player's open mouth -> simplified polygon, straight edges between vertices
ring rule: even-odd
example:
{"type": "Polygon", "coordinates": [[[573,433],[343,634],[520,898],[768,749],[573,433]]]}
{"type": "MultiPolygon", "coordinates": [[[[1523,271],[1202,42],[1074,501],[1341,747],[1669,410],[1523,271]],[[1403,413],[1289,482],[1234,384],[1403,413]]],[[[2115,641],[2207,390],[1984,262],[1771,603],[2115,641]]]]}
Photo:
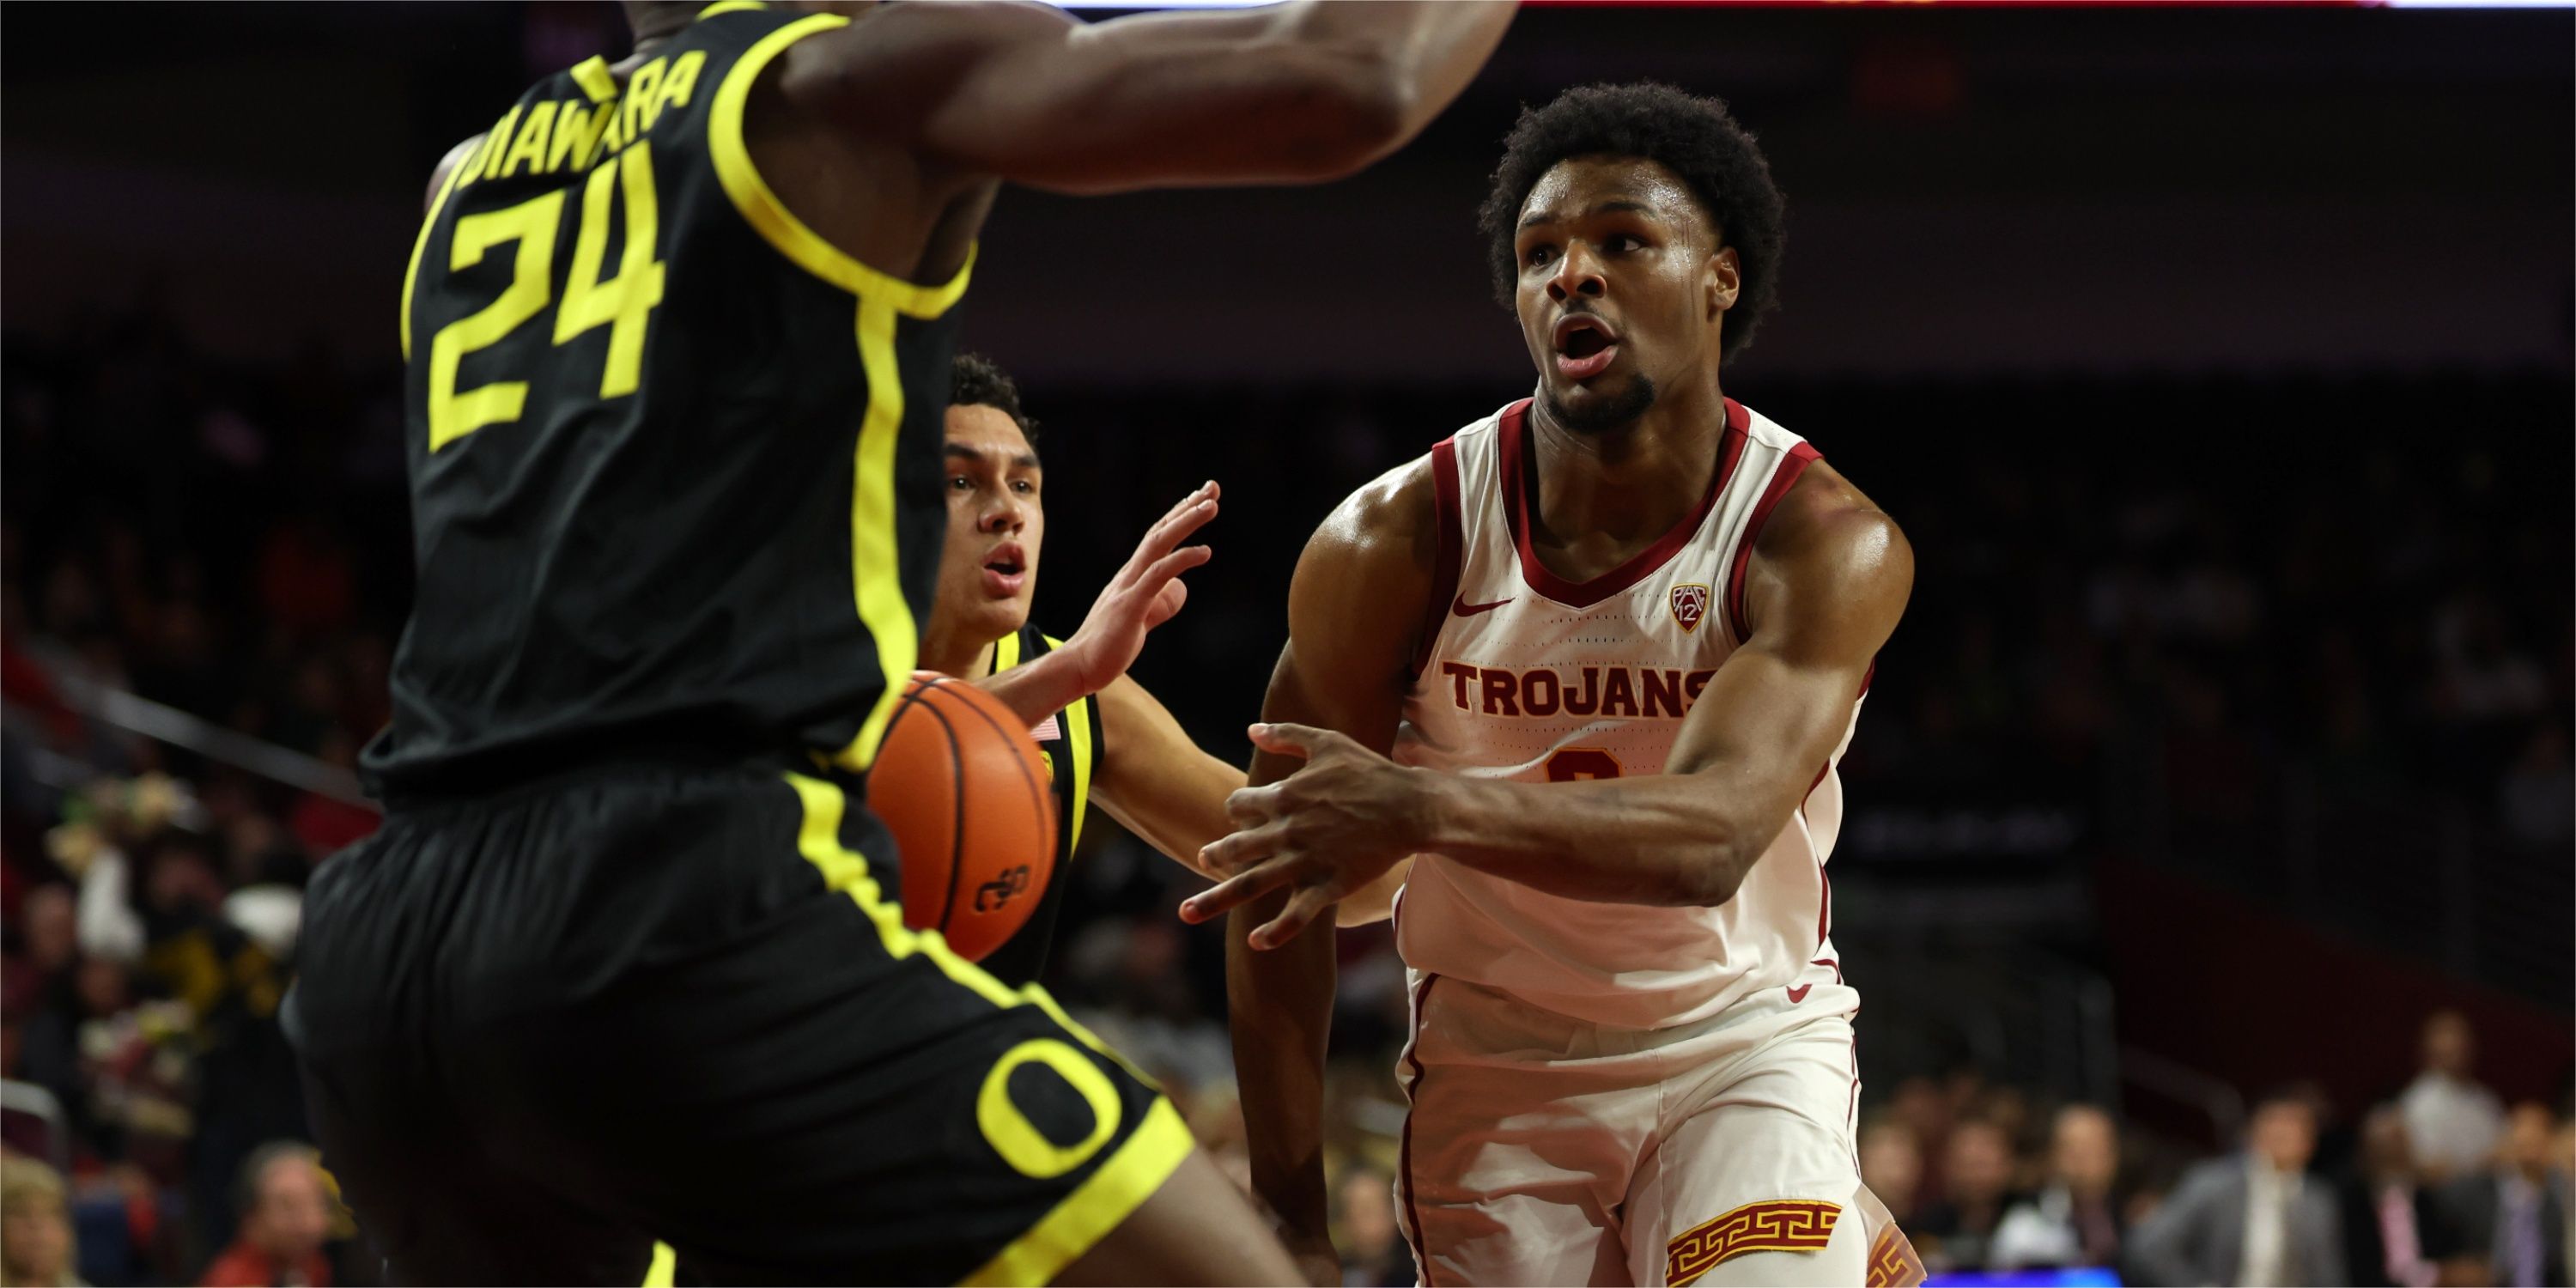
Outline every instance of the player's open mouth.
{"type": "Polygon", "coordinates": [[[1616,357],[1619,339],[1615,331],[1597,317],[1581,314],[1562,317],[1553,329],[1552,338],[1557,368],[1563,378],[1577,382],[1589,379],[1602,373],[1616,357]]]}
{"type": "Polygon", "coordinates": [[[994,599],[1015,597],[1025,584],[1027,573],[1026,552],[1017,542],[1006,542],[992,549],[982,566],[982,582],[986,593],[994,599]]]}

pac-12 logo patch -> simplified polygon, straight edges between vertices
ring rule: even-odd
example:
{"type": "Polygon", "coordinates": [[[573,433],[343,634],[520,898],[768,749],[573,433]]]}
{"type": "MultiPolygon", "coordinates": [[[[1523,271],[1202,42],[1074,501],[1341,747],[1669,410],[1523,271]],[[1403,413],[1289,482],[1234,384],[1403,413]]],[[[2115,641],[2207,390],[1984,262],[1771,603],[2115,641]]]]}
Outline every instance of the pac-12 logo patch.
{"type": "Polygon", "coordinates": [[[1670,606],[1676,621],[1686,632],[1693,632],[1706,615],[1712,587],[1704,584],[1675,585],[1670,591],[1670,606]]]}

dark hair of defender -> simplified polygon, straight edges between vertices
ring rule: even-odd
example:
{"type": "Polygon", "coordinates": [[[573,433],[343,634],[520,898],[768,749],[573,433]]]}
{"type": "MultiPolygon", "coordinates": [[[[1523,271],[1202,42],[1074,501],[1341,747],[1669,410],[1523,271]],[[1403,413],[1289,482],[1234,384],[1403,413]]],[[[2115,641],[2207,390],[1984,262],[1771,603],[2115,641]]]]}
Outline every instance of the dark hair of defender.
{"type": "Polygon", "coordinates": [[[1773,307],[1784,238],[1783,197],[1753,136],[1734,119],[1722,100],[1688,94],[1664,83],[1640,83],[1574,87],[1540,108],[1525,108],[1509,136],[1477,222],[1489,239],[1493,285],[1498,303],[1511,310],[1519,272],[1513,241],[1521,205],[1540,178],[1561,161],[1582,156],[1639,157],[1657,162],[1678,176],[1697,197],[1719,234],[1719,245],[1737,250],[1741,287],[1724,329],[1722,356],[1731,358],[1748,344],[1760,319],[1773,307]]]}
{"type": "Polygon", "coordinates": [[[955,355],[952,366],[950,405],[979,405],[992,407],[1004,413],[1018,426],[1034,451],[1039,437],[1038,424],[1024,413],[1015,381],[996,363],[983,355],[961,351],[955,355]]]}

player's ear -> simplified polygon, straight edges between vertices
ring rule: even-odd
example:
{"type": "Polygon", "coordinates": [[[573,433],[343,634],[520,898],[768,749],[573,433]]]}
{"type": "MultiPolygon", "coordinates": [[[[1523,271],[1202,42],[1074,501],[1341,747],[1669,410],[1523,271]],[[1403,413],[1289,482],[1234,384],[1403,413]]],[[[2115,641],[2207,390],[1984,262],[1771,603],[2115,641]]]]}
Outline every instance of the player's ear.
{"type": "Polygon", "coordinates": [[[1711,318],[1733,306],[1741,291],[1740,262],[1736,251],[1732,246],[1721,248],[1709,257],[1704,278],[1707,294],[1707,310],[1711,318]]]}

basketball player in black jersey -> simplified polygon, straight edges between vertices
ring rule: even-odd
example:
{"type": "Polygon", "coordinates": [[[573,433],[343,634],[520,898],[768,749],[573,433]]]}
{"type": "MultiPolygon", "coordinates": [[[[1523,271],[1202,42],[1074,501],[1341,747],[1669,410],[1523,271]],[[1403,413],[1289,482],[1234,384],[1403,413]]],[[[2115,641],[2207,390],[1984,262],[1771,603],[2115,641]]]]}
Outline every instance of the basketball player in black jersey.
{"type": "MultiPolygon", "coordinates": [[[[945,418],[945,479],[950,522],[936,606],[922,637],[921,667],[986,685],[1065,647],[1030,621],[1047,524],[1043,468],[1035,444],[1035,422],[1024,413],[1015,381],[997,365],[978,354],[959,354],[945,418]]],[[[1133,678],[1123,675],[1045,717],[1034,727],[1056,793],[1059,863],[1070,862],[1092,805],[1165,854],[1196,872],[1198,850],[1231,831],[1225,801],[1246,783],[1244,771],[1201,750],[1165,707],[1133,678]]],[[[1043,970],[1061,907],[1062,868],[1021,930],[979,964],[1007,984],[1033,983],[1043,970]]],[[[1344,925],[1383,918],[1401,873],[1335,905],[1344,925]]],[[[1151,563],[1169,540],[1157,531],[1129,564],[1130,570],[1151,563]]]]}
{"type": "MultiPolygon", "coordinates": [[[[1255,11],[1141,16],[1085,26],[1040,5],[891,5],[848,16],[725,0],[707,7],[630,2],[636,51],[543,78],[439,167],[405,281],[400,322],[418,591],[392,675],[393,718],[362,764],[389,811],[383,831],[325,866],[307,897],[301,983],[288,1009],[326,1158],[399,1282],[631,1283],[667,1266],[658,1239],[692,1278],[810,1282],[1283,1282],[1294,1268],[1154,1091],[1035,988],[1011,988],[900,922],[892,845],[864,804],[865,777],[928,615],[942,541],[941,410],[977,233],[1003,178],[1069,192],[1331,179],[1398,148],[1465,85],[1509,20],[1492,4],[1284,5],[1255,11]]],[[[1112,621],[994,683],[1033,722],[1123,672],[1189,558],[1178,551],[1123,587],[1112,621]]]]}

